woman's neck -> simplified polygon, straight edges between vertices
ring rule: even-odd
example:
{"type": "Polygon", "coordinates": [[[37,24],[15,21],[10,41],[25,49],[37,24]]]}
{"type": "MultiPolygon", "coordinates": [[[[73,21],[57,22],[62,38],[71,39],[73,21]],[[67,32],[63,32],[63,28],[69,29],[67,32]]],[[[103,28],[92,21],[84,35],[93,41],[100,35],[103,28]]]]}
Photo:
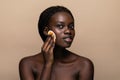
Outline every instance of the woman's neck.
{"type": "Polygon", "coordinates": [[[69,56],[69,52],[64,48],[59,47],[55,47],[54,52],[54,56],[55,60],[62,60],[69,56]]]}

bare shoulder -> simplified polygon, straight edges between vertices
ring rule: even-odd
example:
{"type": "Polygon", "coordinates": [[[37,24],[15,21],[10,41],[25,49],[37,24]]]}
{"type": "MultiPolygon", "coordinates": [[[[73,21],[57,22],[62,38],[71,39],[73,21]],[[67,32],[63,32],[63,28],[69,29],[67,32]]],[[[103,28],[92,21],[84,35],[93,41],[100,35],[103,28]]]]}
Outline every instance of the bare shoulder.
{"type": "Polygon", "coordinates": [[[80,80],[93,80],[94,76],[94,64],[93,63],[89,58],[77,55],[75,55],[77,58],[77,67],[79,70],[79,75],[81,76],[80,80]]]}
{"type": "Polygon", "coordinates": [[[37,55],[28,56],[21,59],[19,63],[19,67],[25,67],[25,66],[30,68],[31,67],[39,62],[42,62],[42,58],[40,57],[43,57],[39,54],[35,54],[37,55]]]}
{"type": "MultiPolygon", "coordinates": [[[[22,58],[19,63],[19,72],[21,80],[34,80],[34,77],[33,72],[35,72],[36,68],[36,66],[39,66],[41,69],[42,57],[40,54],[36,54],[38,55],[29,56],[22,58]]],[[[39,69],[39,71],[40,71],[40,70],[39,69]]]]}
{"type": "Polygon", "coordinates": [[[70,52],[72,56],[73,57],[77,58],[77,61],[83,64],[84,64],[88,65],[86,64],[93,65],[92,59],[91,61],[89,58],[82,56],[81,56],[76,53],[70,52]]]}
{"type": "Polygon", "coordinates": [[[32,64],[33,60],[33,56],[28,56],[23,58],[22,58],[19,63],[20,68],[21,67],[26,66],[28,65],[29,66],[32,64]]]}
{"type": "Polygon", "coordinates": [[[85,66],[92,67],[93,67],[94,63],[93,65],[92,59],[91,61],[89,58],[81,56],[79,56],[80,65],[81,63],[85,68],[85,66]]]}
{"type": "Polygon", "coordinates": [[[94,65],[92,61],[92,60],[89,59],[89,58],[82,56],[81,56],[77,54],[73,53],[73,56],[76,57],[77,61],[77,64],[80,68],[82,70],[85,68],[93,70],[94,69],[94,65]]]}

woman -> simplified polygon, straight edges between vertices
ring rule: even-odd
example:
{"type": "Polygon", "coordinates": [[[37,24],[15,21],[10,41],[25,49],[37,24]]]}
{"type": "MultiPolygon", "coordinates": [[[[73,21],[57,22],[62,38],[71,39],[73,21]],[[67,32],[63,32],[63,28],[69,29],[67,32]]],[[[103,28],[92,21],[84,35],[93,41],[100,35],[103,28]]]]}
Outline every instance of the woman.
{"type": "Polygon", "coordinates": [[[94,70],[93,63],[87,58],[77,55],[74,53],[66,49],[66,48],[70,47],[75,35],[74,18],[70,10],[62,6],[52,6],[43,11],[40,16],[38,24],[38,27],[40,35],[44,42],[44,43],[41,49],[41,52],[35,55],[23,58],[20,62],[19,67],[20,76],[21,80],[93,80],[94,70]],[[54,37],[49,35],[48,36],[48,31],[50,30],[54,32],[56,36],[56,40],[54,42],[54,37]]]}

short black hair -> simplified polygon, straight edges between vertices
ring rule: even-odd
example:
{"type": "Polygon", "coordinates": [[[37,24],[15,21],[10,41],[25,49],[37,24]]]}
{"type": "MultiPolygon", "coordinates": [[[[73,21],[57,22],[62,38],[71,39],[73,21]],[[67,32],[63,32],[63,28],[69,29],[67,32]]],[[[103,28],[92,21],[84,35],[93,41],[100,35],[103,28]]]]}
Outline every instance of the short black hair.
{"type": "Polygon", "coordinates": [[[50,7],[49,7],[43,11],[40,15],[38,23],[38,30],[41,37],[43,41],[45,41],[47,37],[48,36],[45,36],[44,32],[43,34],[44,29],[49,23],[50,18],[56,13],[59,12],[66,12],[71,15],[71,16],[73,19],[74,21],[74,18],[70,10],[63,6],[52,6],[50,7]]]}

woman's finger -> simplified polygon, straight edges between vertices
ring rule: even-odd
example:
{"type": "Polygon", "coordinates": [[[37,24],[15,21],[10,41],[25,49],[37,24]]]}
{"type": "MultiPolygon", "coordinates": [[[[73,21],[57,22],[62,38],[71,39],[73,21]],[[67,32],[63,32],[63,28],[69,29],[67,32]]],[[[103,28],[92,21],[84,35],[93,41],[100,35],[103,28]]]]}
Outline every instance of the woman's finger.
{"type": "Polygon", "coordinates": [[[46,51],[49,51],[47,52],[51,54],[52,52],[53,54],[54,44],[55,46],[54,40],[55,39],[51,38],[50,43],[49,41],[47,48],[46,46],[46,51]]]}
{"type": "Polygon", "coordinates": [[[46,50],[47,47],[50,42],[51,38],[49,35],[43,45],[41,50],[44,50],[42,51],[46,50]]]}

